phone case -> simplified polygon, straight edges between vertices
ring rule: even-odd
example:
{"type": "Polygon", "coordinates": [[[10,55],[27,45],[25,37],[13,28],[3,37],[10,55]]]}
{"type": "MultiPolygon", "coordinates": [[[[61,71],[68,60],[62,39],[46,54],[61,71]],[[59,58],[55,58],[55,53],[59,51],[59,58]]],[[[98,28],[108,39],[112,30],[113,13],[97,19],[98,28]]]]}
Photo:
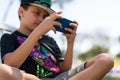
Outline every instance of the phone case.
{"type": "Polygon", "coordinates": [[[55,26],[56,30],[63,33],[68,34],[70,34],[70,32],[65,30],[65,28],[75,29],[71,26],[69,26],[69,23],[74,23],[74,22],[68,19],[64,18],[61,19],[56,19],[56,21],[60,22],[62,24],[62,28],[60,28],[57,26],[55,26]]]}

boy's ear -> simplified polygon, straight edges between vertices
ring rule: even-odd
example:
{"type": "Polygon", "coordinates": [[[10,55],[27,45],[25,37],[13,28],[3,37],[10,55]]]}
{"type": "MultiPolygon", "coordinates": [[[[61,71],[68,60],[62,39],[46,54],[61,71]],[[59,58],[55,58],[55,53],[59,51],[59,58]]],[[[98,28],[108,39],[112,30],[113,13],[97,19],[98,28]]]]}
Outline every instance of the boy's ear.
{"type": "Polygon", "coordinates": [[[21,6],[18,10],[18,13],[21,18],[23,15],[24,10],[21,6]]]}

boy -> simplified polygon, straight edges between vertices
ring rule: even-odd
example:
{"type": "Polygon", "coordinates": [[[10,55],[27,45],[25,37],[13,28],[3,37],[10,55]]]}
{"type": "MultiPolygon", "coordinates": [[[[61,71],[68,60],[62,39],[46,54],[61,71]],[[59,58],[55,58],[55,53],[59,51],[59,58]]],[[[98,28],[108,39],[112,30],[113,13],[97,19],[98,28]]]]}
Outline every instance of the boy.
{"type": "Polygon", "coordinates": [[[57,26],[61,28],[62,26],[59,22],[55,21],[56,19],[61,18],[62,18],[61,13],[62,12],[56,12],[50,8],[51,6],[51,1],[49,0],[22,0],[20,8],[19,8],[18,12],[20,19],[20,28],[16,31],[11,34],[5,34],[2,36],[1,43],[1,50],[3,62],[13,67],[15,67],[25,71],[26,72],[34,75],[40,78],[40,80],[88,80],[101,80],[112,68],[114,63],[112,58],[108,55],[104,53],[98,55],[89,61],[86,62],[82,64],[73,70],[70,70],[72,65],[73,51],[74,41],[78,24],[75,20],[74,23],[70,23],[69,25],[75,29],[73,29],[65,28],[65,30],[70,32],[72,34],[63,34],[66,38],[67,42],[67,49],[66,54],[64,60],[63,60],[61,51],[60,50],[54,39],[46,35],[45,35],[48,31],[53,30],[56,34],[56,30],[54,26],[57,26]]]}

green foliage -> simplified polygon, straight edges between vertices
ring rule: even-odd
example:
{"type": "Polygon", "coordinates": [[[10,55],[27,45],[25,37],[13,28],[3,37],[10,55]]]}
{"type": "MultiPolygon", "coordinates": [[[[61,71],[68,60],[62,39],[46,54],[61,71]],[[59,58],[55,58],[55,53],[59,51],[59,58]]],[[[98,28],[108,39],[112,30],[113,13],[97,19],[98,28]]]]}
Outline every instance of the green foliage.
{"type": "Polygon", "coordinates": [[[106,76],[102,79],[105,80],[120,80],[120,79],[111,77],[110,76],[106,76]]]}
{"type": "Polygon", "coordinates": [[[115,56],[118,58],[120,58],[120,53],[115,56]]]}
{"type": "Polygon", "coordinates": [[[94,46],[88,51],[79,55],[78,58],[84,61],[89,59],[101,53],[107,53],[109,49],[102,46],[96,45],[94,46]]]}

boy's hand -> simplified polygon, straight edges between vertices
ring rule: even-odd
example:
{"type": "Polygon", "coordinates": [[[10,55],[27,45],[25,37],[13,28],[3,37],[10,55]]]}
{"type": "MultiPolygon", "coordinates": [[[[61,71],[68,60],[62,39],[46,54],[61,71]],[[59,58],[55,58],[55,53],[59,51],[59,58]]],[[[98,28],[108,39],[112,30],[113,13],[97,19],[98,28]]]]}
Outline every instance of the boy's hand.
{"type": "Polygon", "coordinates": [[[61,28],[62,27],[60,23],[56,21],[54,21],[58,18],[62,18],[63,17],[59,15],[63,12],[56,12],[47,17],[40,23],[38,27],[40,27],[39,30],[40,30],[44,33],[42,34],[46,34],[49,30],[53,30],[54,32],[55,34],[56,32],[56,30],[54,26],[55,25],[61,28]]]}
{"type": "Polygon", "coordinates": [[[65,28],[65,30],[69,31],[71,34],[62,34],[66,36],[68,43],[74,42],[74,40],[76,35],[76,31],[78,26],[78,22],[76,21],[73,22],[75,23],[70,23],[70,27],[71,25],[74,29],[65,28]]]}

